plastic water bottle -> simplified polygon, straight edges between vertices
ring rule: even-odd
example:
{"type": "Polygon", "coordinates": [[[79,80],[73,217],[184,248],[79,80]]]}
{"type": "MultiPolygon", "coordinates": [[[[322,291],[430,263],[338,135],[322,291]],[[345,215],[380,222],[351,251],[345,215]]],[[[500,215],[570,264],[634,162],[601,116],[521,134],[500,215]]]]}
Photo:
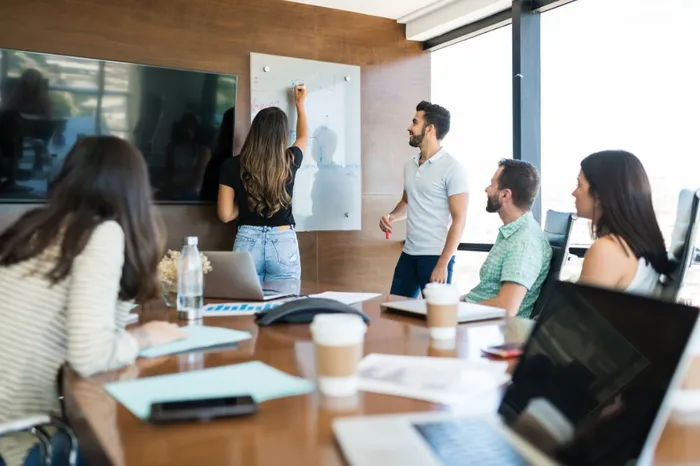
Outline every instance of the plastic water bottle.
{"type": "Polygon", "coordinates": [[[180,319],[193,320],[198,320],[202,318],[203,296],[203,274],[201,258],[198,248],[198,237],[187,237],[178,260],[178,289],[177,304],[178,316],[180,319]]]}

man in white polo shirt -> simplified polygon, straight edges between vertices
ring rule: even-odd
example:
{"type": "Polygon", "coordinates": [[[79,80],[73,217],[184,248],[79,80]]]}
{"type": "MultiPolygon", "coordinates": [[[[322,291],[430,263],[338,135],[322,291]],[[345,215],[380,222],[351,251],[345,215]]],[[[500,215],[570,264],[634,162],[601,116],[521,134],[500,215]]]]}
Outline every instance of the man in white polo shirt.
{"type": "Polygon", "coordinates": [[[461,239],[466,220],[468,200],[468,181],[466,172],[462,165],[441,147],[441,142],[450,130],[450,112],[438,105],[423,101],[417,105],[415,115],[409,128],[409,145],[419,148],[420,152],[406,163],[404,170],[404,190],[402,198],[391,213],[382,217],[380,221],[380,230],[391,233],[393,222],[407,219],[407,230],[405,246],[396,266],[391,288],[391,294],[416,298],[428,282],[451,283],[455,254],[461,239]]]}

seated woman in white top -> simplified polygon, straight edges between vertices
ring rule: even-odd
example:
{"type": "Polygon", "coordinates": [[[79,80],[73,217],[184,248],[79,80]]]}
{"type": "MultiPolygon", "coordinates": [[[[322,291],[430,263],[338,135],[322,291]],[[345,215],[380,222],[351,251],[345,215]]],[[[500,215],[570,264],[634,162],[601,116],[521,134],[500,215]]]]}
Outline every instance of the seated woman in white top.
{"type": "Polygon", "coordinates": [[[638,158],[629,152],[615,150],[595,153],[582,160],[576,190],[571,194],[575,197],[576,209],[579,217],[590,219],[595,240],[585,255],[579,282],[587,284],[647,295],[654,294],[660,275],[670,272],[664,240],[653,208],[650,183],[644,168],[638,158]]]}
{"type": "MultiPolygon", "coordinates": [[[[57,389],[57,374],[65,362],[82,377],[132,364],[141,349],[155,344],[164,343],[184,336],[176,325],[164,322],[152,322],[128,331],[124,329],[127,315],[134,300],[145,300],[157,295],[157,265],[163,251],[162,239],[151,203],[151,190],[146,165],[140,152],[126,141],[112,137],[88,137],[77,142],[67,157],[54,185],[47,205],[30,211],[0,235],[0,389],[0,422],[37,414],[61,415],[57,389]]],[[[27,435],[0,437],[0,455],[8,465],[21,464],[34,441],[27,435]]]]}

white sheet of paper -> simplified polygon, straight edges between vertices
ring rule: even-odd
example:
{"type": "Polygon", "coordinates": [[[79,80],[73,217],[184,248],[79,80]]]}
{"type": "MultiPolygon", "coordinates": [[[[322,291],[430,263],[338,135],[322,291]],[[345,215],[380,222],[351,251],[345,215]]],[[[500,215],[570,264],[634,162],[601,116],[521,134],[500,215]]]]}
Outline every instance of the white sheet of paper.
{"type": "Polygon", "coordinates": [[[382,296],[378,293],[366,293],[344,292],[333,292],[330,291],[311,295],[309,297],[330,299],[349,305],[373,299],[382,296]]]}
{"type": "Polygon", "coordinates": [[[484,361],[473,361],[451,358],[418,357],[381,354],[369,354],[362,360],[359,367],[360,381],[360,390],[419,399],[451,405],[463,403],[474,397],[496,389],[509,380],[506,362],[484,361]]]}

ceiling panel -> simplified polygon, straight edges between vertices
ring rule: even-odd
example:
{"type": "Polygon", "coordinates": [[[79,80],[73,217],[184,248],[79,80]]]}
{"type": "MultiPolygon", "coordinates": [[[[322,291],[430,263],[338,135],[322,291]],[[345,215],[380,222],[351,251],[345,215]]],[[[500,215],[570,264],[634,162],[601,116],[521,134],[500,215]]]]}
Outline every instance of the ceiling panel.
{"type": "Polygon", "coordinates": [[[370,15],[384,17],[394,19],[398,19],[410,13],[435,3],[446,3],[441,0],[285,0],[316,6],[348,11],[370,15]]]}

